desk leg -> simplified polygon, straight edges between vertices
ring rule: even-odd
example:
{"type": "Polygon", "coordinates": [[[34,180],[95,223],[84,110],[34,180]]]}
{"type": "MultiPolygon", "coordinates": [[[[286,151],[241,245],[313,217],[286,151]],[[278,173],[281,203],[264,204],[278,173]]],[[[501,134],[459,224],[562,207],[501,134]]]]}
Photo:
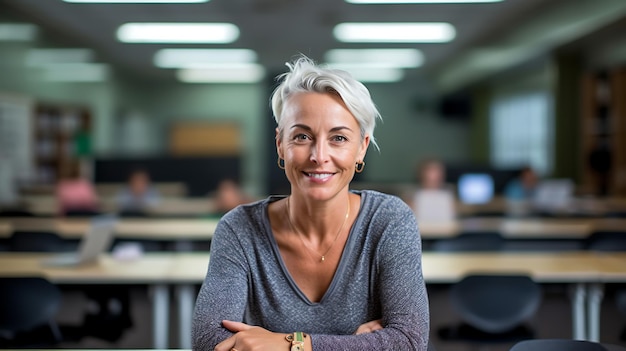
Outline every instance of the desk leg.
{"type": "Polygon", "coordinates": [[[585,313],[586,287],[584,283],[578,283],[573,286],[572,305],[573,333],[573,339],[578,340],[586,340],[586,331],[585,320],[586,322],[585,313]]]}
{"type": "Polygon", "coordinates": [[[598,284],[591,284],[589,287],[587,303],[588,309],[587,311],[588,315],[588,340],[595,342],[600,342],[600,315],[601,303],[603,298],[604,288],[602,284],[596,283],[598,284]]]}
{"type": "Polygon", "coordinates": [[[177,287],[179,318],[179,347],[182,349],[191,349],[191,336],[193,313],[195,298],[195,290],[193,285],[181,285],[177,287]]]}
{"type": "Polygon", "coordinates": [[[153,309],[153,347],[156,349],[168,349],[168,338],[169,330],[168,326],[169,314],[169,293],[168,286],[164,284],[157,284],[152,287],[153,309]]]}

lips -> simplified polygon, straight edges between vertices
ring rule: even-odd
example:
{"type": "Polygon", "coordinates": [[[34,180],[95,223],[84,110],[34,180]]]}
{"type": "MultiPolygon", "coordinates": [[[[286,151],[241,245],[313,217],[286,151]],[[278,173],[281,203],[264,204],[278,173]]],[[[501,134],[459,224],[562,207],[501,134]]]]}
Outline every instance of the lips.
{"type": "Polygon", "coordinates": [[[314,173],[302,172],[309,177],[316,179],[323,180],[328,178],[334,175],[334,173],[314,173]]]}

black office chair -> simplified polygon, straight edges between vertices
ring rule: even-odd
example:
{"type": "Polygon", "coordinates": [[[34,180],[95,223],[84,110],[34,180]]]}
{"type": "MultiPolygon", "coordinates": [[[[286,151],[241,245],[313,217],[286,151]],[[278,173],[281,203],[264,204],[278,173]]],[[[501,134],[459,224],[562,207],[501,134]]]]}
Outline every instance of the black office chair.
{"type": "Polygon", "coordinates": [[[439,330],[440,337],[445,340],[461,340],[485,343],[502,342],[513,342],[532,338],[534,333],[532,329],[525,325],[526,321],[534,315],[540,304],[542,296],[540,287],[526,275],[489,275],[474,274],[466,277],[451,287],[450,296],[452,305],[461,317],[462,323],[455,326],[445,327],[439,330]]]}
{"type": "Polygon", "coordinates": [[[10,251],[27,252],[54,252],[75,251],[78,246],[78,242],[75,240],[66,240],[62,238],[55,233],[47,232],[14,231],[9,241],[10,251]]]}
{"type": "Polygon", "coordinates": [[[500,251],[504,246],[505,241],[498,232],[481,232],[479,233],[469,232],[467,233],[462,233],[455,237],[437,240],[431,245],[431,250],[445,252],[476,252],[483,251],[487,252],[492,251],[500,251]]]}
{"type": "Polygon", "coordinates": [[[34,347],[53,346],[60,342],[62,338],[59,328],[55,321],[55,317],[60,307],[61,301],[61,293],[58,287],[43,278],[37,277],[0,277],[0,300],[2,304],[0,311],[0,347],[4,348],[11,347],[34,347]]]}
{"type": "Polygon", "coordinates": [[[626,348],[616,345],[596,343],[596,342],[576,340],[566,339],[536,339],[534,340],[526,340],[519,342],[512,347],[509,351],[590,351],[626,351],[626,348]]]}
{"type": "Polygon", "coordinates": [[[626,251],[626,231],[594,231],[586,240],[586,245],[588,250],[599,251],[607,251],[611,252],[626,251]]]}

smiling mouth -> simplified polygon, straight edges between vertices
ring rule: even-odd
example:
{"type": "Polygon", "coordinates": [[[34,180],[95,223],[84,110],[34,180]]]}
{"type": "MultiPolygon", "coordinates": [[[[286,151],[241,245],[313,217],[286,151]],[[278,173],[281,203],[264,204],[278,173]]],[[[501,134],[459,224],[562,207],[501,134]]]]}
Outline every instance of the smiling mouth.
{"type": "Polygon", "coordinates": [[[311,177],[317,179],[325,179],[330,177],[335,174],[333,173],[309,173],[303,172],[309,177],[311,177]]]}

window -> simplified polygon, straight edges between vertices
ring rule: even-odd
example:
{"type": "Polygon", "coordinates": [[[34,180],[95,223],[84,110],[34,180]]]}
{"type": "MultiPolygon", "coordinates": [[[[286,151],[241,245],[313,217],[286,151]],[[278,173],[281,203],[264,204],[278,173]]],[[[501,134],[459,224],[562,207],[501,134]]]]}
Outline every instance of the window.
{"type": "Polygon", "coordinates": [[[538,174],[547,175],[553,170],[553,119],[550,94],[540,91],[528,93],[507,95],[495,98],[490,110],[491,130],[491,161],[493,166],[497,168],[514,168],[526,165],[530,165],[538,174]]]}

